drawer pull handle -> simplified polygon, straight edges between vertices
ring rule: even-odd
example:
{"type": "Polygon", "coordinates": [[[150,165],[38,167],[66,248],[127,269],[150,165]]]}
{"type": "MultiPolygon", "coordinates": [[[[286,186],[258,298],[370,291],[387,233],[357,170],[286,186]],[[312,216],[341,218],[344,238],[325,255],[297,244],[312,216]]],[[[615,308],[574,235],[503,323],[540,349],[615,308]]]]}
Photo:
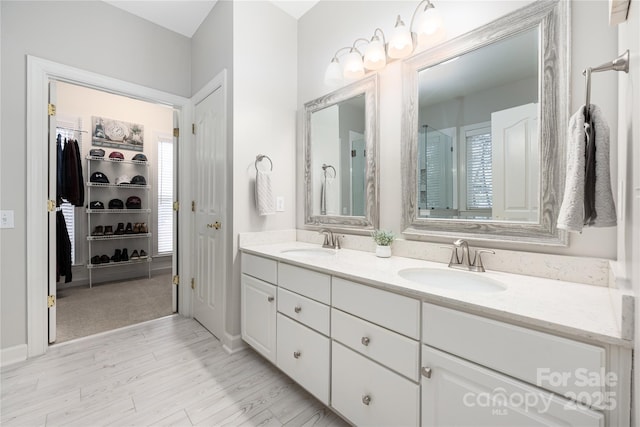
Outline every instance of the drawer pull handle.
{"type": "Polygon", "coordinates": [[[367,346],[368,346],[370,342],[370,338],[365,336],[366,337],[362,337],[361,340],[362,345],[367,346]]]}
{"type": "Polygon", "coordinates": [[[431,378],[432,373],[432,369],[429,367],[422,367],[421,371],[423,376],[427,378],[431,378]]]}
{"type": "Polygon", "coordinates": [[[272,296],[268,296],[267,300],[269,301],[267,302],[272,302],[274,301],[274,297],[272,296]]]}
{"type": "Polygon", "coordinates": [[[296,351],[293,353],[293,357],[296,359],[297,359],[301,357],[301,353],[300,351],[296,351]]]}
{"type": "Polygon", "coordinates": [[[295,313],[300,313],[302,309],[300,306],[296,306],[294,309],[295,313]]]}
{"type": "Polygon", "coordinates": [[[362,398],[362,402],[363,404],[368,406],[369,405],[371,401],[371,397],[368,395],[364,395],[362,398]]]}

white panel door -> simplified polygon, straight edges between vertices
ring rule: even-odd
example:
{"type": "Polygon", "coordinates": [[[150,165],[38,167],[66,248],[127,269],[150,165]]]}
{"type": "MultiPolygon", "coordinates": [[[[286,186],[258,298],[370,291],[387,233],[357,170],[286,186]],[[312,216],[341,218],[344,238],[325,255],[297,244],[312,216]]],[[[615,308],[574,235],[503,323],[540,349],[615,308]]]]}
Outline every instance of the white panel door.
{"type": "Polygon", "coordinates": [[[539,150],[537,120],[538,104],[532,103],[492,113],[491,121],[492,135],[493,208],[492,213],[493,219],[500,219],[530,221],[537,221],[539,190],[539,150]]]}
{"type": "MultiPolygon", "coordinates": [[[[49,255],[48,276],[48,295],[55,300],[57,293],[56,269],[57,257],[57,212],[53,211],[48,213],[48,225],[49,229],[48,236],[49,255]]],[[[56,115],[49,115],[49,160],[49,186],[48,191],[49,195],[48,200],[57,201],[56,175],[57,177],[57,154],[56,115]]],[[[48,342],[52,343],[56,341],[56,307],[55,303],[48,310],[48,342]]],[[[56,82],[50,79],[49,84],[49,104],[55,105],[57,99],[56,82]]]]}
{"type": "Polygon", "coordinates": [[[276,295],[276,287],[263,281],[242,273],[241,280],[241,331],[243,340],[250,345],[267,359],[274,363],[276,362],[276,312],[277,308],[276,295]]]}
{"type": "Polygon", "coordinates": [[[194,188],[195,234],[194,232],[195,254],[194,318],[218,338],[222,338],[223,329],[223,290],[225,279],[225,254],[224,210],[226,206],[226,144],[225,131],[226,121],[224,105],[224,88],[220,86],[195,106],[194,188]]]}

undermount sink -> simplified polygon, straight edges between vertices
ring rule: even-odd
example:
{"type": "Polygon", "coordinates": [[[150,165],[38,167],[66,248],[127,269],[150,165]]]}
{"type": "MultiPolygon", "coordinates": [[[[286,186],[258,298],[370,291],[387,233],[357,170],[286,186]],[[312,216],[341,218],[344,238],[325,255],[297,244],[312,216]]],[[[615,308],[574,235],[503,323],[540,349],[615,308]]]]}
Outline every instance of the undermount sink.
{"type": "Polygon", "coordinates": [[[284,254],[292,256],[306,257],[327,256],[332,256],[336,254],[336,250],[325,248],[299,248],[295,249],[284,250],[280,252],[284,254]]]}
{"type": "Polygon", "coordinates": [[[433,287],[441,288],[459,291],[486,293],[499,292],[506,290],[506,285],[496,280],[482,275],[482,273],[477,273],[435,268],[411,268],[398,271],[398,275],[403,278],[412,282],[433,287]]]}

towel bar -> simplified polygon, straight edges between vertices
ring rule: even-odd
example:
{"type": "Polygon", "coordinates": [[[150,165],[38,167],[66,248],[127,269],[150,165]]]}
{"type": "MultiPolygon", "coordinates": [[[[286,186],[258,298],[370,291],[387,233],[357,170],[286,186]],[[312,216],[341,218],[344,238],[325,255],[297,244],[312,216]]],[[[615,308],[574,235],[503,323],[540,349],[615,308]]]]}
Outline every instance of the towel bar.
{"type": "Polygon", "coordinates": [[[589,67],[582,72],[585,77],[586,87],[586,116],[589,117],[590,109],[591,76],[591,73],[595,72],[612,71],[610,70],[619,71],[623,71],[627,74],[629,71],[629,49],[612,61],[607,63],[602,64],[596,67],[589,67]]]}

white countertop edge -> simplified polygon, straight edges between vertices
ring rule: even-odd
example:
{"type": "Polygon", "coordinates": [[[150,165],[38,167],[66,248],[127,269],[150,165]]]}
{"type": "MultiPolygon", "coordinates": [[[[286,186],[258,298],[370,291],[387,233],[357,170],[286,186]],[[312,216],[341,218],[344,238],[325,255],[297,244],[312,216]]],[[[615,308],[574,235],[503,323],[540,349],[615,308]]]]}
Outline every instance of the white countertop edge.
{"type": "Polygon", "coordinates": [[[308,256],[304,258],[283,254],[283,250],[309,248],[318,248],[319,245],[296,241],[271,244],[260,244],[241,246],[240,251],[269,258],[391,291],[430,302],[497,319],[528,326],[548,332],[604,344],[610,344],[628,348],[633,348],[633,342],[623,337],[619,320],[616,316],[613,301],[622,298],[622,293],[615,289],[500,272],[472,273],[485,275],[507,284],[508,289],[502,292],[490,294],[459,292],[421,286],[397,276],[397,271],[403,268],[426,267],[447,269],[446,264],[400,257],[380,258],[369,252],[341,249],[337,254],[341,258],[308,256]],[[364,271],[354,271],[364,267],[364,271]]]}

